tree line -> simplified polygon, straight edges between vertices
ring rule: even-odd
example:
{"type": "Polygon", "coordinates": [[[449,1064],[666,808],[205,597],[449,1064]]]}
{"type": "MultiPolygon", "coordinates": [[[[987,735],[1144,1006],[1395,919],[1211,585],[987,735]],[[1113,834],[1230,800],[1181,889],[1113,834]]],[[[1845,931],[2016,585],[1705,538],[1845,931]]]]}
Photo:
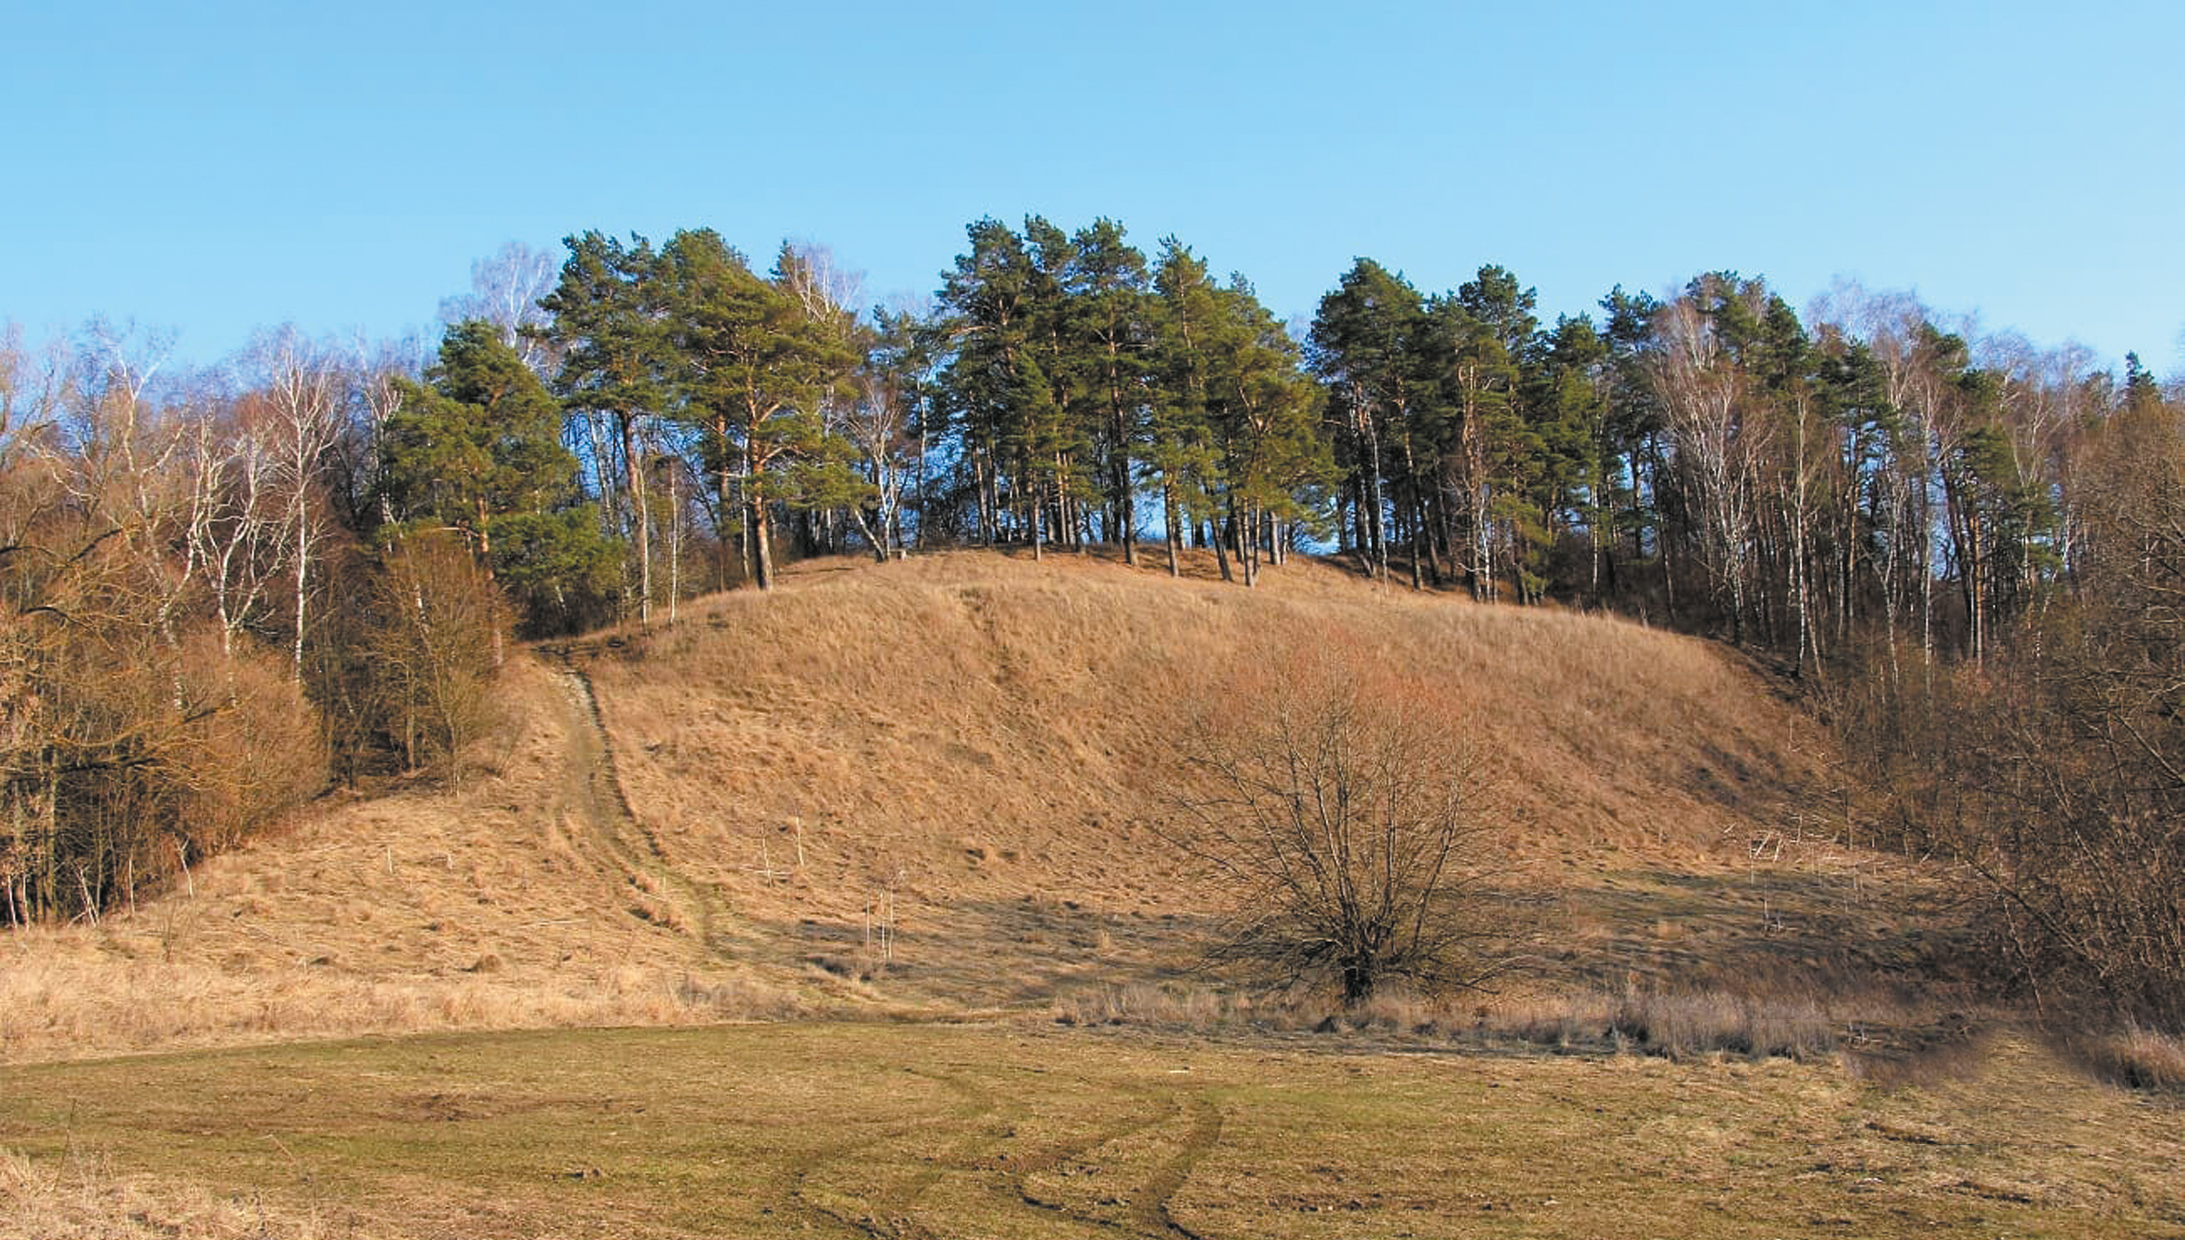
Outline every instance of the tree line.
{"type": "MultiPolygon", "coordinates": [[[[1877,735],[1913,737],[1952,694],[2065,676],[2055,661],[2134,616],[2163,615],[2165,553],[2136,522],[2163,510],[2175,410],[2135,358],[2113,377],[2082,351],[1954,332],[1912,299],[1842,288],[1802,316],[1760,279],[1708,272],[1660,298],[1611,289],[1594,313],[1539,321],[1535,293],[1500,265],[1436,294],[1363,257],[1293,326],[1173,236],[1147,254],[1108,218],[1071,230],[1039,218],[975,221],[931,301],[877,307],[824,246],[785,243],[764,272],[710,229],[650,239],[579,232],[553,257],[516,245],[477,265],[435,348],[334,343],[280,330],[216,371],[180,373],[156,338],[101,326],[37,349],[12,328],[0,353],[0,812],[0,920],[85,915],[160,881],[335,779],[436,768],[490,718],[485,688],[508,637],[652,620],[699,591],[773,583],[782,557],[969,544],[1158,555],[1177,573],[1188,548],[1211,552],[1222,578],[1246,585],[1297,549],[1330,552],[1377,579],[1499,602],[1612,609],[1766,650],[1877,735]],[[292,764],[245,760],[273,735],[321,738],[292,764]]],[[[2159,668],[2175,643],[2139,624],[2137,741],[2121,742],[2109,715],[2071,724],[2139,789],[2171,787],[2159,668]]],[[[1946,837],[1933,788],[1899,803],[1906,828],[1946,837]]],[[[2019,902],[2014,935],[2048,943],[2064,924],[2019,902]]],[[[2028,862],[1986,856],[2003,892],[2028,862]]],[[[2148,822],[2141,803],[2098,813],[2148,822]]]]}
{"type": "Polygon", "coordinates": [[[1969,339],[1908,298],[1841,289],[1805,320],[1761,280],[1708,272],[1665,299],[1612,289],[1596,314],[1539,322],[1533,290],[1492,264],[1450,292],[1426,295],[1379,263],[1361,258],[1302,325],[1279,323],[1241,274],[1219,282],[1190,247],[1170,236],[1149,259],[1111,219],[1069,231],[1034,216],[1018,226],[979,220],[930,304],[860,312],[860,283],[819,246],[784,246],[763,276],[711,231],[680,232],[663,245],[590,233],[570,238],[558,275],[534,255],[534,295],[493,325],[558,400],[563,440],[582,464],[575,490],[619,564],[607,596],[585,591],[587,615],[527,612],[537,629],[612,614],[641,620],[682,593],[772,579],[777,557],[862,549],[883,559],[922,543],[1116,548],[1131,562],[1157,537],[1173,569],[1186,546],[1212,550],[1225,577],[1250,584],[1258,566],[1301,548],[1334,551],[1376,577],[1498,601],[1614,608],[1784,653],[1802,674],[1879,632],[1934,657],[1983,659],[2012,620],[2077,579],[2088,515],[2076,475],[2104,424],[2152,379],[2132,361],[2120,382],[2076,348],[2041,350],[2013,337],[1969,339]]]}

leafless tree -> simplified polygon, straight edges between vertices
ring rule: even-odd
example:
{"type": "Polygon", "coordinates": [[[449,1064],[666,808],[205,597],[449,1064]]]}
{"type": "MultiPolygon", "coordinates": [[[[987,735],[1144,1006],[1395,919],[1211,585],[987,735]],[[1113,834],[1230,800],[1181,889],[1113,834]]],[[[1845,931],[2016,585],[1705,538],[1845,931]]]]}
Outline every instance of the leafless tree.
{"type": "Polygon", "coordinates": [[[211,618],[214,528],[229,519],[234,483],[215,400],[202,386],[161,378],[163,350],[157,337],[94,323],[74,350],[34,362],[11,331],[0,348],[0,794],[0,919],[18,922],[97,912],[149,883],[193,849],[229,841],[313,789],[324,768],[313,756],[309,710],[294,680],[265,670],[272,661],[228,642],[233,632],[211,618]]]}
{"type": "Polygon", "coordinates": [[[779,262],[781,283],[799,299],[808,317],[826,321],[853,320],[860,312],[865,300],[865,272],[841,267],[830,246],[811,240],[785,242],[779,262]]]}
{"type": "Polygon", "coordinates": [[[1331,982],[1353,1006],[1392,981],[1429,993],[1482,986],[1511,966],[1498,929],[1478,898],[1488,866],[1489,825],[1477,767],[1448,719],[1436,717],[1432,691],[1373,670],[1369,661],[1323,645],[1239,670],[1234,695],[1194,735],[1168,837],[1210,866],[1232,889],[1235,910],[1213,955],[1276,987],[1331,982]]]}
{"type": "Polygon", "coordinates": [[[516,350],[526,365],[544,378],[551,377],[560,360],[551,341],[539,331],[549,320],[538,302],[554,289],[559,265],[551,253],[511,240],[489,257],[476,260],[471,265],[471,291],[444,299],[439,310],[442,323],[451,326],[467,320],[482,320],[498,328],[503,342],[516,350]]]}
{"type": "Polygon", "coordinates": [[[301,676],[315,551],[326,527],[320,484],[323,462],[341,435],[341,409],[346,379],[335,351],[304,339],[294,326],[285,326],[258,340],[249,354],[260,381],[266,419],[265,435],[282,504],[282,523],[292,603],[291,660],[297,675],[301,676]]]}
{"type": "MultiPolygon", "coordinates": [[[[1751,540],[1754,524],[1754,467],[1764,452],[1768,426],[1751,413],[1746,372],[1729,355],[1704,308],[1689,295],[1663,307],[1657,329],[1665,345],[1656,357],[1656,380],[1681,467],[1695,493],[1717,597],[1729,610],[1734,638],[1741,640],[1750,609],[1752,586],[1751,540]]],[[[1710,284],[1708,296],[1758,298],[1759,288],[1710,284]]]]}
{"type": "Polygon", "coordinates": [[[261,621],[283,548],[278,518],[272,447],[255,427],[226,425],[207,409],[188,426],[183,460],[189,495],[182,516],[184,577],[202,579],[220,631],[223,650],[232,654],[237,636],[261,621]]]}
{"type": "Polygon", "coordinates": [[[326,481],[330,498],[339,504],[343,521],[351,528],[364,528],[391,520],[388,513],[368,514],[363,509],[376,500],[381,427],[399,410],[402,398],[397,379],[417,380],[429,362],[430,349],[421,338],[413,335],[394,340],[372,341],[359,334],[346,341],[339,363],[345,378],[337,437],[327,456],[326,481]]]}
{"type": "Polygon", "coordinates": [[[837,429],[855,448],[864,465],[866,483],[871,487],[873,514],[869,521],[863,504],[848,505],[849,513],[878,559],[884,562],[892,550],[902,548],[902,509],[922,458],[917,437],[912,434],[912,409],[899,377],[868,364],[854,377],[854,396],[839,405],[837,429]]]}

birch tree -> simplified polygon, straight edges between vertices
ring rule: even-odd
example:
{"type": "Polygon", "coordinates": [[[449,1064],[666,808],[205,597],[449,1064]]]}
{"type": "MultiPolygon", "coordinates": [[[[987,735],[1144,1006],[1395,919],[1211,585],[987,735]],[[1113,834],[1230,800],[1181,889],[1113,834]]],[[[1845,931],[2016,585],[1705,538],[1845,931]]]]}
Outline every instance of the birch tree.
{"type": "Polygon", "coordinates": [[[327,528],[320,479],[325,458],[342,431],[340,416],[346,376],[334,349],[307,341],[291,324],[260,339],[248,354],[261,383],[266,417],[266,448],[272,460],[271,478],[280,493],[280,522],[285,543],[292,617],[289,646],[293,671],[301,678],[318,545],[327,528]]]}

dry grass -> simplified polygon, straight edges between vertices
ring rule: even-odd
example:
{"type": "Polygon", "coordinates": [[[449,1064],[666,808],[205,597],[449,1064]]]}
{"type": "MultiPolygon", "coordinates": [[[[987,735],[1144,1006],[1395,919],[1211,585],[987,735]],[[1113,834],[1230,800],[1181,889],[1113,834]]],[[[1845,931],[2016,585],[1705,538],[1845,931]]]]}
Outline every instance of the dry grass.
{"type": "Polygon", "coordinates": [[[1056,1025],[1131,1028],[1234,1038],[1305,1033],[1342,1036],[1344,1045],[1428,1048],[1534,1048],[1562,1053],[1642,1055],[1677,1061],[1780,1058],[1806,1062],[1842,1062],[1859,1078],[1893,1087],[1941,1080],[1973,1068],[1987,1031],[2003,1022],[1991,1011],[1973,1018],[1930,999],[1872,988],[1856,991],[1775,986],[1764,992],[1713,990],[1599,992],[1544,989],[1430,999],[1384,991],[1356,1007],[1345,1007],[1316,992],[1252,994],[1188,983],[1091,985],[1058,996],[1048,1008],[1056,1025]]]}
{"type": "Polygon", "coordinates": [[[1039,1003],[1087,982],[1160,980],[1184,965],[1165,931],[1218,910],[1222,893],[1153,828],[1173,808],[1164,791],[1213,674],[1251,652],[1332,634],[1449,699],[1499,792],[1500,847],[1550,886],[1591,857],[1604,867],[1739,870],[1753,835],[1785,830],[1826,804],[1824,772],[1799,717],[1744,665],[1716,647],[1632,624],[1544,609],[1492,608],[1363,583],[1336,567],[1298,560],[1250,591],[1084,557],[1053,556],[1044,563],[967,552],[877,566],[812,564],[773,594],[734,593],[691,607],[680,626],[592,648],[591,669],[631,803],[678,868],[718,892],[788,961],[864,941],[871,911],[892,901],[897,932],[893,992],[956,1004],[1039,1003]]]}
{"type": "Polygon", "coordinates": [[[583,690],[548,657],[514,662],[502,690],[512,725],[474,752],[460,786],[323,806],[289,833],[198,868],[179,891],[100,924],[0,937],[0,1060],[352,1033],[571,1024],[672,1023],[856,1007],[1044,1011],[1066,995],[1202,984],[1200,948],[1225,895],[1156,831],[1181,740],[1219,669],[1281,642],[1329,634],[1414,675],[1460,714],[1497,790],[1501,849],[1518,867],[1499,908],[1546,924],[1550,989],[1579,994],[1706,988],[1717,974],[1802,967],[1852,943],[1863,970],[1914,966],[1888,895],[1912,880],[1840,841],[1824,764],[1799,716],[1738,658],[1696,640],[1550,609],[1494,608],[1362,582],[1342,569],[1304,560],[1265,574],[1260,590],[1218,585],[1202,560],[1184,582],[1090,557],[959,553],[876,566],[846,561],[800,565],[774,594],[730,593],[690,606],[677,626],[601,636],[571,652],[594,686],[612,751],[602,752],[583,690]]]}
{"type": "Polygon", "coordinates": [[[1835,1052],[1838,1024],[1826,1003],[1819,998],[1765,1000],[1717,991],[1635,992],[1620,1002],[1608,1028],[1614,1037],[1641,1050],[1678,1059],[1723,1052],[1758,1060],[1773,1057],[1810,1060],[1835,1052]]]}
{"type": "Polygon", "coordinates": [[[746,979],[701,979],[686,971],[632,966],[567,972],[552,980],[532,973],[475,978],[402,975],[373,978],[297,968],[269,967],[240,971],[154,961],[116,962],[15,947],[21,957],[0,970],[0,1061],[23,1062],[175,1047],[212,1046],[367,1033],[395,1034],[445,1030],[700,1023],[804,1014],[811,1008],[796,992],[746,979]]]}
{"type": "Polygon", "coordinates": [[[2185,1096],[2185,1037],[2127,1024],[2122,1030],[2106,1033],[2069,1032],[2054,1039],[2065,1051],[2103,1079],[2128,1088],[2185,1096]]]}
{"type": "Polygon", "coordinates": [[[162,1183],[146,1175],[119,1175],[102,1161],[74,1158],[61,1162],[36,1162],[0,1148],[0,1240],[334,1240],[366,1240],[389,1233],[365,1229],[352,1217],[334,1223],[315,1210],[275,1205],[256,1195],[221,1195],[200,1185],[162,1183]]]}
{"type": "Polygon", "coordinates": [[[413,790],[374,801],[331,806],[286,835],[199,866],[179,890],[98,923],[0,934],[0,1061],[50,1059],[112,1052],[372,1032],[709,1021],[801,1010],[796,986],[711,957],[676,929],[627,911],[646,898],[637,875],[598,836],[580,783],[568,775],[578,726],[546,667],[525,663],[512,668],[504,689],[525,722],[482,752],[461,793],[413,790]]]}

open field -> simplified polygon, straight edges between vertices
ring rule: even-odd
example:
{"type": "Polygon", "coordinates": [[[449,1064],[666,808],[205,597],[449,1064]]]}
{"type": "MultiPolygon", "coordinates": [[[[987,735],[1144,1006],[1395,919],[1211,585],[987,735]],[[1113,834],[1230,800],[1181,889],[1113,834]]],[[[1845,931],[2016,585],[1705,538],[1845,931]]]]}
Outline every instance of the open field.
{"type": "Polygon", "coordinates": [[[1317,1038],[1218,1043],[1039,1028],[794,1023],[705,1029],[438,1035],[0,1069],[0,1140],[54,1179],[0,1175],[0,1237],[126,1235],[127,1212],[162,1221],[211,1195],[256,1230],[182,1230],[183,1235],[490,1237],[888,1236],[929,1237],[1314,1237],[2185,1236],[2185,1126],[2174,1108],[2086,1082],[2022,1040],[2003,1035],[1969,1074],[1890,1092],[1856,1081],[1834,1064],[1518,1054],[1406,1055],[1317,1038]]]}

